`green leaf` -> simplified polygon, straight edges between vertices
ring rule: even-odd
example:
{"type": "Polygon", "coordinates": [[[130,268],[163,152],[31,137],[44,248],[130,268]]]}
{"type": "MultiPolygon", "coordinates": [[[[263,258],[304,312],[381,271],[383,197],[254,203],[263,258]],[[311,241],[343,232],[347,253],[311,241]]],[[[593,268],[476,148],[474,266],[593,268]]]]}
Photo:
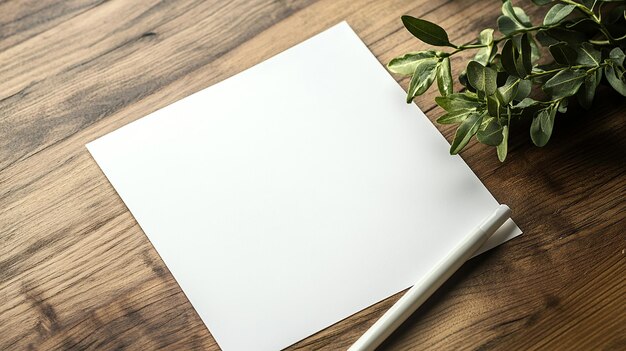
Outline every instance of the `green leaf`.
{"type": "Polygon", "coordinates": [[[436,51],[421,51],[419,52],[410,52],[402,56],[397,57],[392,59],[387,65],[389,70],[394,73],[406,75],[412,75],[414,72],[417,65],[421,60],[430,58],[434,58],[436,55],[436,51]]]}
{"type": "Polygon", "coordinates": [[[530,93],[532,88],[532,83],[530,80],[526,79],[524,80],[520,80],[516,94],[513,98],[514,101],[520,101],[527,97],[530,93]]]}
{"type": "Polygon", "coordinates": [[[503,15],[498,18],[497,22],[499,30],[502,34],[506,35],[510,35],[517,31],[518,31],[525,28],[524,26],[520,24],[510,17],[503,15]]]}
{"type": "Polygon", "coordinates": [[[460,124],[455,134],[454,140],[451,145],[450,152],[451,155],[457,154],[465,147],[473,135],[477,132],[480,125],[482,121],[483,115],[476,113],[472,113],[460,124]]]}
{"type": "Polygon", "coordinates": [[[562,101],[561,99],[557,105],[557,110],[559,113],[563,113],[567,112],[568,101],[570,101],[567,99],[563,99],[562,101]]]}
{"type": "Polygon", "coordinates": [[[480,63],[484,65],[488,65],[496,54],[497,52],[497,47],[495,46],[487,46],[479,49],[477,51],[473,59],[475,61],[480,63]]]}
{"type": "Polygon", "coordinates": [[[537,39],[543,44],[548,46],[555,44],[559,42],[565,42],[571,46],[569,47],[577,47],[583,42],[587,41],[587,36],[583,33],[571,30],[565,29],[561,27],[555,27],[545,30],[540,30],[537,34],[537,39]],[[546,38],[541,38],[544,36],[551,38],[552,42],[548,43],[544,43],[546,40],[546,38]]]}
{"type": "Polygon", "coordinates": [[[527,28],[532,27],[532,24],[529,17],[522,8],[518,7],[513,7],[515,16],[519,22],[527,28]]]}
{"type": "Polygon", "coordinates": [[[531,27],[532,25],[529,18],[524,11],[524,10],[518,7],[513,7],[510,0],[503,1],[502,9],[502,13],[523,27],[531,27]]]}
{"type": "Polygon", "coordinates": [[[479,35],[479,42],[482,44],[488,45],[493,43],[493,36],[494,30],[490,28],[489,28],[482,30],[479,35]]]}
{"type": "Polygon", "coordinates": [[[456,45],[451,44],[449,41],[448,36],[445,30],[439,26],[431,22],[425,20],[412,17],[404,14],[401,18],[404,25],[411,34],[425,43],[437,46],[445,46],[456,47],[456,45]]]}
{"type": "Polygon", "coordinates": [[[514,36],[512,39],[505,41],[502,50],[501,63],[505,71],[511,75],[523,78],[527,76],[532,70],[532,47],[526,33],[522,35],[514,36]]]}
{"type": "Polygon", "coordinates": [[[489,116],[495,117],[499,117],[501,112],[501,106],[500,101],[495,94],[487,96],[487,109],[489,116]]]}
{"type": "Polygon", "coordinates": [[[513,40],[506,40],[502,49],[501,59],[501,63],[505,71],[510,75],[514,76],[518,76],[519,74],[516,67],[515,62],[516,50],[513,44],[513,40]]]}
{"type": "Polygon", "coordinates": [[[454,93],[444,97],[440,96],[435,98],[436,103],[445,110],[449,112],[452,111],[470,109],[479,107],[481,103],[478,100],[475,94],[468,92],[462,93],[454,93]]]}
{"type": "Polygon", "coordinates": [[[585,77],[585,80],[582,86],[576,94],[576,97],[579,103],[583,108],[588,109],[591,107],[599,81],[601,80],[602,70],[598,69],[585,77]]]}
{"type": "Polygon", "coordinates": [[[551,45],[558,44],[560,41],[554,38],[548,34],[548,30],[539,30],[536,34],[535,36],[536,38],[542,46],[547,47],[551,45]]]}
{"type": "Polygon", "coordinates": [[[479,38],[479,42],[488,46],[478,49],[474,57],[474,60],[486,66],[493,58],[497,52],[497,47],[493,45],[493,29],[488,28],[480,32],[479,38]]]}
{"type": "Polygon", "coordinates": [[[608,81],[611,86],[619,93],[624,96],[626,96],[626,83],[624,80],[625,73],[623,69],[619,66],[615,67],[611,64],[605,66],[605,74],[608,81]]]}
{"type": "Polygon", "coordinates": [[[528,35],[527,37],[531,47],[531,61],[533,64],[541,57],[541,53],[538,45],[531,35],[528,35]]]}
{"type": "Polygon", "coordinates": [[[497,86],[496,82],[496,78],[497,72],[491,68],[483,66],[483,65],[475,61],[470,61],[467,67],[467,73],[469,82],[472,86],[478,90],[483,92],[488,95],[495,93],[497,86]]]}
{"type": "Polygon", "coordinates": [[[544,84],[542,88],[547,93],[553,98],[555,99],[574,95],[584,81],[586,75],[585,72],[570,69],[566,69],[557,73],[544,84]]]}
{"type": "Polygon", "coordinates": [[[442,124],[454,124],[463,122],[467,118],[470,113],[475,113],[476,109],[464,109],[460,110],[455,110],[447,113],[437,119],[437,123],[442,124]]]}
{"type": "Polygon", "coordinates": [[[446,96],[453,93],[453,82],[451,72],[451,68],[450,61],[449,57],[444,57],[437,67],[437,73],[436,77],[439,91],[442,96],[446,96]]]}
{"type": "Polygon", "coordinates": [[[559,23],[562,20],[566,17],[575,9],[575,5],[556,4],[547,12],[544,19],[543,24],[547,26],[559,23]]]}
{"type": "Polygon", "coordinates": [[[615,63],[618,65],[623,67],[625,56],[624,52],[618,47],[616,47],[611,50],[609,54],[609,58],[615,63]]]}
{"type": "Polygon", "coordinates": [[[601,61],[601,52],[598,50],[591,44],[585,41],[582,45],[576,48],[576,59],[575,61],[577,64],[591,66],[599,66],[601,61]]]}
{"type": "Polygon", "coordinates": [[[414,97],[423,94],[432,84],[435,78],[438,61],[437,57],[430,59],[426,59],[422,60],[417,64],[411,80],[409,86],[407,94],[407,103],[410,103],[414,97]]]}
{"type": "Polygon", "coordinates": [[[546,145],[550,138],[552,133],[555,115],[557,110],[554,106],[550,106],[546,108],[538,111],[533,120],[531,124],[530,131],[531,138],[533,142],[536,146],[542,147],[546,145]]]}
{"type": "Polygon", "coordinates": [[[518,103],[519,104],[512,106],[515,108],[525,108],[536,105],[540,102],[530,98],[525,98],[518,103]]]}
{"type": "Polygon", "coordinates": [[[569,47],[567,43],[563,42],[560,42],[556,44],[549,46],[549,50],[552,55],[557,63],[564,65],[571,66],[575,64],[578,55],[575,50],[569,47]]]}
{"type": "MultiPolygon", "coordinates": [[[[596,74],[589,74],[585,79],[584,83],[577,93],[576,97],[579,103],[583,108],[588,109],[591,107],[595,95],[596,87],[596,74]]],[[[600,72],[602,70],[597,70],[600,72]]]]}
{"type": "Polygon", "coordinates": [[[477,133],[476,137],[478,141],[484,144],[492,146],[498,146],[502,142],[503,136],[502,131],[503,127],[498,123],[498,118],[491,118],[487,123],[483,124],[477,133]]]}
{"type": "Polygon", "coordinates": [[[504,0],[501,9],[502,10],[502,14],[516,20],[516,22],[520,22],[515,18],[515,15],[512,4],[510,0],[504,0]]]}
{"type": "Polygon", "coordinates": [[[528,39],[528,34],[524,33],[521,37],[520,43],[518,47],[519,53],[520,56],[516,62],[520,62],[515,66],[522,66],[517,68],[518,72],[520,72],[520,76],[523,78],[527,75],[531,73],[532,69],[532,63],[531,59],[532,53],[532,49],[530,43],[528,39]],[[521,73],[520,70],[524,70],[521,73]]]}
{"type": "Polygon", "coordinates": [[[508,104],[516,96],[519,84],[522,79],[517,77],[512,76],[508,76],[507,80],[503,86],[498,88],[499,96],[502,96],[502,104],[508,104]]]}
{"type": "Polygon", "coordinates": [[[500,162],[504,162],[506,158],[508,150],[508,135],[509,127],[505,125],[502,129],[502,135],[503,137],[501,142],[497,147],[497,152],[498,158],[500,162]]]}

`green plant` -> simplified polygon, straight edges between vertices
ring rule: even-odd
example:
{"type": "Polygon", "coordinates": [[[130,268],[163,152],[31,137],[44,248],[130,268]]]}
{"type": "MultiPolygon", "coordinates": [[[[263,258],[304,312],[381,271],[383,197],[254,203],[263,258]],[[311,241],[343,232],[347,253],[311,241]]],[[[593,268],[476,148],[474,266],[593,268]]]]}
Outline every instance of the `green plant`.
{"type": "Polygon", "coordinates": [[[569,1],[532,0],[537,6],[552,4],[540,25],[534,25],[523,9],[513,6],[510,0],[502,3],[502,15],[496,20],[501,36],[495,38],[494,29],[487,28],[481,31],[476,41],[461,45],[451,43],[445,30],[436,24],[409,16],[402,16],[403,24],[410,33],[427,44],[453,48],[448,52],[433,50],[411,52],[391,60],[387,68],[394,73],[411,76],[407,94],[407,102],[424,93],[436,80],[440,95],[434,100],[447,112],[436,121],[442,124],[459,124],[449,153],[457,155],[474,135],[479,142],[496,147],[498,157],[502,162],[506,158],[510,124],[513,119],[531,118],[530,135],[534,144],[541,147],[549,141],[557,112],[565,112],[570,98],[575,96],[581,106],[589,109],[603,74],[611,86],[622,95],[626,96],[626,72],[624,64],[626,41],[626,1],[583,0],[579,2],[569,1]],[[454,93],[449,57],[465,50],[478,50],[458,79],[464,88],[459,92],[454,93]]]}

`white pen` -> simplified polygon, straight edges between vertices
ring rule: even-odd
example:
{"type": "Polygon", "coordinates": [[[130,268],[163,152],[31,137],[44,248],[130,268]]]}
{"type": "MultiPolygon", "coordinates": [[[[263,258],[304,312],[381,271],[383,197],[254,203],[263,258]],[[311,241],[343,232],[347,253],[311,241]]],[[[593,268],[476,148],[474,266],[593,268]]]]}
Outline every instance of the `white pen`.
{"type": "Polygon", "coordinates": [[[497,209],[469,234],[427,274],[412,287],[373,325],[350,347],[347,351],[373,351],[396,329],[455,272],[466,261],[501,227],[510,217],[511,211],[507,205],[500,205],[497,209]]]}

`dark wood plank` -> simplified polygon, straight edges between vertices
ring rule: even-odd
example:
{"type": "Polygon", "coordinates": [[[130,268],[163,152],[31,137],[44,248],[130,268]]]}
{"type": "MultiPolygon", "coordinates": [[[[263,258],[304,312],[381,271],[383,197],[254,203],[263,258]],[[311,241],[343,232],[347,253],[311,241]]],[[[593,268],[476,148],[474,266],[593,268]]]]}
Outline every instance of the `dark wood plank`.
{"type": "MultiPolygon", "coordinates": [[[[0,1],[0,260],[0,349],[219,349],[143,233],[86,150],[84,144],[164,106],[245,69],[346,18],[382,64],[400,53],[427,47],[404,31],[398,18],[407,12],[442,24],[455,42],[471,41],[482,27],[493,26],[500,4],[486,0],[386,1],[177,1],[48,1],[34,2],[0,1]]],[[[510,204],[524,235],[468,262],[381,349],[532,349],[623,349],[626,306],[620,298],[625,289],[623,239],[626,188],[624,127],[626,100],[605,88],[590,112],[576,110],[558,118],[553,140],[542,149],[531,146],[524,122],[513,131],[509,161],[500,165],[493,151],[473,142],[462,156],[499,201],[510,204]]],[[[291,349],[339,349],[347,347],[398,298],[398,294],[294,345],[291,349]]],[[[442,113],[433,103],[435,90],[415,100],[433,121],[442,113]]],[[[454,72],[458,73],[464,56],[453,58],[454,72]]],[[[453,128],[437,126],[450,141],[453,128]]],[[[531,15],[542,11],[528,5],[531,15]]]]}

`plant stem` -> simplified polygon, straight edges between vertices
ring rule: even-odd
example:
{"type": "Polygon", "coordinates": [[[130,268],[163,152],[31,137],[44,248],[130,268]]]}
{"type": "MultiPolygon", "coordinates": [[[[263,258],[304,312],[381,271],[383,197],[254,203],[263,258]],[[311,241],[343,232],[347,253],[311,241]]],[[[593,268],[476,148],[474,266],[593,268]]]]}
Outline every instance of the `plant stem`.
{"type": "Polygon", "coordinates": [[[614,39],[617,41],[621,41],[620,40],[626,39],[626,34],[622,36],[614,39]]]}
{"type": "Polygon", "coordinates": [[[580,11],[585,14],[595,22],[597,23],[600,28],[600,31],[604,34],[611,44],[617,45],[614,39],[608,31],[607,29],[601,21],[599,17],[591,10],[582,4],[575,2],[571,0],[559,0],[562,2],[567,4],[574,5],[580,11]]]}
{"type": "Polygon", "coordinates": [[[467,49],[471,49],[482,48],[488,46],[485,44],[462,44],[464,45],[457,46],[453,52],[447,54],[446,56],[450,56],[455,54],[459,52],[467,49]]]}
{"type": "Polygon", "coordinates": [[[556,26],[557,25],[553,25],[545,26],[540,25],[538,26],[529,27],[521,29],[515,31],[509,35],[504,36],[500,38],[495,38],[493,42],[496,44],[503,40],[509,39],[519,34],[521,34],[538,30],[545,29],[549,29],[556,26]]]}
{"type": "MultiPolygon", "coordinates": [[[[626,36],[616,39],[611,36],[607,29],[596,14],[585,6],[572,0],[559,0],[562,2],[568,4],[573,5],[599,25],[601,31],[608,40],[604,41],[596,40],[590,40],[590,43],[597,45],[617,45],[616,40],[623,40],[626,36]]],[[[560,26],[561,22],[547,26],[540,25],[519,29],[508,35],[498,38],[493,39],[493,43],[490,45],[496,45],[500,42],[511,38],[517,35],[538,30],[547,29],[560,26]]],[[[477,49],[486,47],[489,45],[469,42],[455,47],[455,50],[449,53],[444,53],[444,57],[452,56],[453,55],[464,50],[471,49],[477,49]]]]}
{"type": "MultiPolygon", "coordinates": [[[[517,30],[510,34],[502,37],[493,39],[492,45],[496,45],[500,42],[504,40],[509,39],[519,34],[545,29],[549,29],[555,27],[559,25],[558,23],[554,25],[544,26],[535,26],[521,29],[517,30]]],[[[470,42],[456,47],[454,48],[456,49],[446,56],[450,56],[467,49],[474,49],[483,48],[489,46],[486,44],[481,44],[470,42]]]]}
{"type": "MultiPolygon", "coordinates": [[[[574,65],[576,66],[572,66],[560,67],[555,69],[539,72],[533,73],[529,75],[524,78],[525,79],[533,78],[549,74],[557,73],[566,69],[578,69],[587,68],[590,66],[584,65],[574,65]]],[[[594,67],[593,67],[587,70],[587,73],[597,70],[606,65],[606,63],[603,63],[598,66],[594,67]]]]}
{"type": "MultiPolygon", "coordinates": [[[[590,43],[594,45],[610,45],[611,43],[610,41],[606,40],[589,40],[590,43]]],[[[619,41],[619,38],[618,39],[619,41]]]]}

